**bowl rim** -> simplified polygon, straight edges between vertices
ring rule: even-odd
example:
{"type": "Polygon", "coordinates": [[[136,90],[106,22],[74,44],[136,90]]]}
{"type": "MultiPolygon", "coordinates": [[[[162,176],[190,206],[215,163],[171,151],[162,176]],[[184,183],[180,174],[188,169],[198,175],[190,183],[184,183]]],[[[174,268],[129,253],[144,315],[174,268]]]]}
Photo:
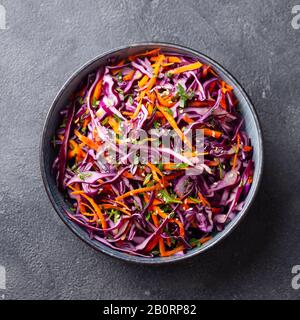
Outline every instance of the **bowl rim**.
{"type": "Polygon", "coordinates": [[[234,76],[225,68],[216,61],[200,51],[181,45],[165,42],[155,42],[137,42],[133,44],[125,45],[107,51],[91,59],[83,64],[72,73],[64,83],[56,95],[47,113],[46,118],[44,123],[40,140],[39,151],[39,155],[40,169],[44,187],[48,197],[53,207],[58,215],[64,223],[77,237],[97,251],[105,254],[116,259],[138,264],[155,265],[169,264],[185,260],[200,254],[215,246],[224,240],[237,226],[247,214],[256,197],[261,184],[264,161],[263,148],[263,135],[260,122],[254,106],[244,88],[234,76]],[[169,50],[172,48],[183,51],[197,57],[206,59],[213,67],[217,67],[236,87],[246,102],[254,119],[255,126],[258,136],[258,160],[255,164],[255,169],[257,172],[257,181],[251,188],[253,192],[246,197],[250,197],[248,201],[239,213],[224,230],[219,233],[219,237],[214,237],[205,245],[190,251],[183,256],[169,257],[165,257],[160,259],[154,258],[145,258],[131,255],[127,253],[121,252],[106,246],[106,250],[96,245],[92,240],[88,241],[83,235],[84,229],[81,233],[74,227],[74,223],[68,219],[60,206],[56,202],[50,188],[46,173],[44,151],[44,143],[48,126],[56,105],[69,84],[87,68],[95,62],[115,53],[120,51],[127,50],[131,48],[137,48],[142,46],[153,47],[157,46],[169,50]]]}

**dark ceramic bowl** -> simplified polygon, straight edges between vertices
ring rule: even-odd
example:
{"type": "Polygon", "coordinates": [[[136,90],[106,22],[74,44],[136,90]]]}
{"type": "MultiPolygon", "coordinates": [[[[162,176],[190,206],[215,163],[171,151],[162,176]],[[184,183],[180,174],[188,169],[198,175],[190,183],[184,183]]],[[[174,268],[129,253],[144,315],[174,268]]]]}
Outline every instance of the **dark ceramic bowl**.
{"type": "Polygon", "coordinates": [[[262,174],[263,160],[263,154],[262,135],[261,130],[257,116],[253,106],[240,84],[221,66],[210,58],[198,52],[182,46],[164,43],[141,43],[117,49],[101,55],[93,59],[77,70],[67,81],[63,86],[56,97],[48,113],[43,130],[40,149],[40,163],[42,176],[46,191],[56,211],[65,224],[82,240],[97,250],[116,258],[127,261],[132,262],[157,265],[160,264],[180,261],[199,254],[214,246],[228,235],[240,222],[253,202],[259,186],[262,174]],[[253,157],[255,164],[255,169],[252,186],[246,200],[243,208],[237,216],[227,225],[223,231],[217,234],[209,241],[199,248],[195,248],[189,251],[183,256],[148,258],[131,255],[114,250],[94,240],[91,240],[85,230],[69,220],[63,210],[69,208],[65,202],[63,196],[58,189],[51,171],[51,166],[55,156],[54,151],[50,143],[51,139],[54,135],[59,122],[59,113],[66,105],[67,101],[71,95],[77,88],[82,79],[98,67],[106,64],[109,58],[114,57],[121,59],[129,55],[133,55],[143,51],[160,47],[162,51],[179,53],[195,57],[206,64],[212,66],[222,78],[234,88],[235,94],[239,102],[239,108],[245,119],[245,125],[247,133],[251,139],[254,149],[253,157]]]}

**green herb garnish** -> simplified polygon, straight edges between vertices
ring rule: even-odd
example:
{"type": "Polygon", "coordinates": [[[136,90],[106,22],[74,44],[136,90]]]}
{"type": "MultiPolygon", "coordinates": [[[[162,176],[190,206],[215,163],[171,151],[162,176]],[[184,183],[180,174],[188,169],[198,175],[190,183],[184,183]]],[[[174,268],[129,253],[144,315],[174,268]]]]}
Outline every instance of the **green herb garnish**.
{"type": "Polygon", "coordinates": [[[149,210],[146,214],[146,220],[149,221],[151,216],[151,212],[149,210]]]}
{"type": "Polygon", "coordinates": [[[113,217],[114,224],[116,224],[120,218],[121,214],[120,215],[120,211],[113,209],[112,209],[109,214],[109,219],[111,219],[113,217]]]}
{"type": "Polygon", "coordinates": [[[79,173],[78,176],[80,179],[84,181],[86,178],[92,176],[92,173],[79,173]]]}
{"type": "Polygon", "coordinates": [[[119,117],[115,114],[113,115],[115,119],[118,123],[122,121],[120,117],[119,117]]]}
{"type": "Polygon", "coordinates": [[[165,111],[172,116],[173,116],[173,111],[171,109],[167,108],[165,108],[165,111]]]}
{"type": "Polygon", "coordinates": [[[120,88],[116,88],[116,91],[121,94],[124,95],[124,91],[120,88]]]}
{"type": "Polygon", "coordinates": [[[159,163],[157,166],[157,168],[161,171],[165,170],[164,169],[164,167],[163,163],[159,163]]]}
{"type": "Polygon", "coordinates": [[[161,253],[157,250],[153,250],[151,253],[155,256],[161,255],[159,254],[161,253]]]}
{"type": "Polygon", "coordinates": [[[152,174],[150,173],[148,174],[147,174],[143,183],[143,185],[147,185],[149,183],[152,176],[152,174]]]}
{"type": "Polygon", "coordinates": [[[135,155],[133,160],[133,164],[136,165],[140,164],[139,163],[139,157],[136,155],[135,155]]]}
{"type": "Polygon", "coordinates": [[[80,98],[77,99],[79,100],[77,100],[80,105],[83,105],[84,104],[84,100],[81,96],[80,98]]]}
{"type": "Polygon", "coordinates": [[[179,163],[175,165],[175,168],[178,169],[184,169],[188,167],[189,165],[185,163],[179,163]]]}
{"type": "Polygon", "coordinates": [[[195,246],[200,247],[201,246],[201,242],[200,244],[199,239],[193,238],[192,237],[189,241],[189,243],[191,246],[195,246]]]}
{"type": "Polygon", "coordinates": [[[191,100],[194,96],[194,92],[191,90],[187,93],[184,88],[179,82],[177,85],[177,94],[180,98],[180,108],[184,108],[186,105],[187,100],[191,100]]]}
{"type": "Polygon", "coordinates": [[[155,122],[153,124],[155,129],[156,129],[160,128],[161,124],[157,121],[153,121],[155,122]]]}
{"type": "Polygon", "coordinates": [[[105,117],[101,123],[104,127],[108,122],[109,118],[107,117],[105,117]]]}
{"type": "Polygon", "coordinates": [[[175,195],[171,195],[170,193],[170,195],[165,191],[167,190],[162,190],[160,193],[160,195],[164,201],[164,202],[168,204],[171,203],[182,203],[182,201],[178,199],[177,199],[175,195]]]}
{"type": "Polygon", "coordinates": [[[92,106],[95,108],[99,105],[100,101],[96,101],[98,100],[94,97],[93,96],[92,102],[92,106]]]}
{"type": "Polygon", "coordinates": [[[128,102],[132,105],[134,102],[132,95],[130,95],[128,99],[128,102]]]}
{"type": "Polygon", "coordinates": [[[122,73],[120,72],[117,74],[117,78],[118,82],[122,82],[123,80],[122,73]]]}

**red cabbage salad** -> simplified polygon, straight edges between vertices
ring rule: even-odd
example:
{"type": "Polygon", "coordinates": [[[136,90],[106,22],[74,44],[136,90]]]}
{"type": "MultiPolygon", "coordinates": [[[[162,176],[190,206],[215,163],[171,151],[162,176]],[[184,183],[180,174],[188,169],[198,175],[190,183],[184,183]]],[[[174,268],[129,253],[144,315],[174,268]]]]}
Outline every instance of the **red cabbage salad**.
{"type": "Polygon", "coordinates": [[[254,168],[251,142],[244,129],[244,123],[233,88],[222,80],[212,67],[192,57],[154,49],[120,60],[112,59],[86,77],[61,113],[60,125],[52,142],[57,155],[53,164],[53,171],[58,187],[64,194],[69,207],[65,212],[68,218],[87,232],[91,239],[119,251],[133,255],[151,258],[183,255],[193,248],[202,246],[224,228],[241,210],[252,183],[254,168]],[[194,134],[201,131],[201,150],[196,149],[194,134]],[[162,134],[171,136],[168,143],[163,143],[162,134]]]}

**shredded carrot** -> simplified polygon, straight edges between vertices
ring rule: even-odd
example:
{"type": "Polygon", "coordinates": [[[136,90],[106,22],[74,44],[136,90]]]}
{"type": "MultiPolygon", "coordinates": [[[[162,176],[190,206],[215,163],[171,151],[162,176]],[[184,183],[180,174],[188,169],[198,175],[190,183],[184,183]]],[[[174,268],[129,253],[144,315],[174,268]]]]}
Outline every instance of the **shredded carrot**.
{"type": "Polygon", "coordinates": [[[163,55],[159,55],[157,61],[154,66],[153,69],[153,75],[151,79],[149,80],[146,91],[150,91],[153,87],[156,82],[163,59],[164,61],[165,56],[163,55]]]}
{"type": "Polygon", "coordinates": [[[189,124],[194,123],[194,120],[192,119],[186,115],[184,116],[182,117],[184,118],[182,118],[185,122],[189,124]]]}
{"type": "Polygon", "coordinates": [[[159,53],[160,49],[161,48],[157,48],[147,52],[134,55],[130,56],[129,55],[129,60],[132,61],[136,59],[138,57],[144,57],[153,56],[159,53]]]}
{"type": "Polygon", "coordinates": [[[123,176],[127,178],[132,179],[134,178],[134,174],[133,176],[130,172],[125,172],[124,171],[123,176]]]}
{"type": "Polygon", "coordinates": [[[183,239],[185,237],[185,233],[184,226],[180,220],[178,219],[170,219],[170,222],[173,222],[177,224],[179,228],[180,234],[180,235],[183,239]]]}
{"type": "Polygon", "coordinates": [[[174,64],[175,63],[163,63],[162,66],[164,68],[168,67],[174,64]]]}
{"type": "MultiPolygon", "coordinates": [[[[174,170],[181,170],[179,169],[178,169],[177,164],[178,163],[165,163],[163,164],[164,170],[166,170],[170,171],[174,170]]],[[[166,177],[168,177],[167,175],[166,177]]]]}
{"type": "MultiPolygon", "coordinates": [[[[159,249],[161,257],[162,256],[164,256],[165,252],[165,248],[163,239],[161,236],[158,241],[159,245],[159,249]]],[[[154,214],[151,215],[151,216],[154,224],[157,229],[159,226],[159,224],[157,216],[154,214]]]]}
{"type": "Polygon", "coordinates": [[[93,213],[95,213],[94,209],[86,203],[82,202],[81,205],[87,208],[93,213]]]}
{"type": "Polygon", "coordinates": [[[237,147],[236,147],[237,149],[234,155],[232,166],[232,168],[233,170],[236,166],[238,153],[240,148],[240,136],[238,133],[237,138],[237,147]]]}
{"type": "Polygon", "coordinates": [[[175,102],[174,102],[170,99],[167,98],[171,98],[169,96],[165,98],[161,97],[161,95],[157,92],[159,91],[155,90],[156,94],[158,100],[160,105],[166,107],[170,108],[174,106],[177,103],[175,102]]]}
{"type": "Polygon", "coordinates": [[[210,204],[200,192],[198,192],[198,196],[199,196],[201,203],[202,201],[203,206],[207,206],[210,207],[210,204]]]}
{"type": "Polygon", "coordinates": [[[163,204],[163,202],[158,199],[154,199],[152,204],[155,206],[163,204]]]}
{"type": "Polygon", "coordinates": [[[104,204],[100,206],[104,209],[115,209],[122,212],[127,215],[131,215],[131,213],[123,208],[121,208],[111,204],[104,204]]]}
{"type": "Polygon", "coordinates": [[[207,136],[213,137],[217,139],[221,138],[222,134],[222,132],[209,129],[210,128],[204,128],[204,135],[207,136]]]}
{"type": "Polygon", "coordinates": [[[138,106],[137,106],[135,111],[131,118],[134,119],[136,118],[139,113],[139,112],[141,108],[143,99],[146,93],[147,92],[143,91],[140,96],[140,100],[139,101],[138,106]]]}
{"type": "Polygon", "coordinates": [[[219,161],[208,161],[206,164],[211,167],[215,167],[219,165],[219,161]]]}
{"type": "Polygon", "coordinates": [[[243,151],[247,152],[251,152],[253,148],[251,147],[253,146],[244,146],[243,149],[243,151]]]}
{"type": "Polygon", "coordinates": [[[84,158],[86,154],[74,140],[70,139],[69,142],[69,143],[72,148],[73,149],[68,152],[68,158],[70,159],[76,156],[76,160],[78,161],[82,158],[84,158]]]}
{"type": "Polygon", "coordinates": [[[80,210],[81,214],[82,214],[87,217],[93,217],[93,219],[89,219],[88,222],[91,223],[96,222],[97,218],[97,215],[93,209],[87,204],[81,201],[80,204],[80,210]],[[84,212],[84,208],[82,207],[86,207],[93,213],[89,213],[85,211],[84,212]]]}
{"type": "Polygon", "coordinates": [[[149,92],[148,90],[147,95],[152,104],[154,104],[154,103],[156,99],[156,94],[153,92],[149,92]]]}
{"type": "Polygon", "coordinates": [[[207,236],[209,237],[204,237],[199,240],[200,245],[201,244],[204,244],[205,243],[211,239],[212,239],[212,236],[207,236]]]}
{"type": "Polygon", "coordinates": [[[173,56],[168,56],[167,58],[168,62],[173,63],[181,63],[181,59],[179,57],[173,56]]]}
{"type": "Polygon", "coordinates": [[[163,114],[159,111],[158,110],[155,114],[155,119],[157,119],[166,120],[163,114]]]}
{"type": "Polygon", "coordinates": [[[188,106],[191,107],[206,107],[213,106],[214,102],[215,101],[190,101],[189,103],[188,101],[188,106]]]}
{"type": "Polygon", "coordinates": [[[132,80],[133,77],[135,73],[135,70],[131,70],[128,74],[124,75],[123,79],[124,81],[128,81],[132,80]]]}
{"type": "Polygon", "coordinates": [[[165,176],[165,181],[169,181],[174,179],[178,177],[183,175],[185,173],[182,171],[178,172],[176,172],[171,174],[167,176],[165,176]]]}
{"type": "Polygon", "coordinates": [[[167,171],[174,170],[178,170],[176,166],[176,163],[164,163],[163,166],[164,170],[169,170],[167,171]]]}
{"type": "Polygon", "coordinates": [[[218,77],[218,74],[213,70],[211,66],[210,67],[209,65],[208,70],[213,76],[218,77]]]}
{"type": "Polygon", "coordinates": [[[162,177],[164,177],[164,174],[154,165],[148,162],[147,162],[146,166],[147,165],[151,170],[156,172],[157,173],[162,177]]]}
{"type": "Polygon", "coordinates": [[[108,118],[108,122],[109,124],[112,128],[115,133],[118,134],[120,133],[119,124],[115,119],[114,117],[110,116],[108,118]]]}
{"type": "Polygon", "coordinates": [[[171,239],[169,236],[167,239],[166,237],[166,239],[167,244],[170,248],[172,244],[171,239]]]}
{"type": "Polygon", "coordinates": [[[154,180],[159,183],[161,184],[162,183],[156,172],[152,170],[152,175],[154,180]]]}
{"type": "Polygon", "coordinates": [[[116,198],[117,201],[121,200],[127,197],[146,192],[155,190],[159,190],[163,187],[159,184],[157,184],[149,187],[145,187],[133,190],[132,190],[121,195],[117,197],[116,198]]]}
{"type": "Polygon", "coordinates": [[[95,211],[101,223],[102,228],[105,229],[107,228],[107,224],[105,219],[100,208],[93,199],[89,197],[82,191],[75,191],[71,193],[75,195],[77,195],[78,194],[85,198],[86,200],[90,202],[91,205],[95,211]]]}
{"type": "Polygon", "coordinates": [[[94,128],[93,134],[93,138],[96,142],[96,144],[99,144],[99,147],[102,143],[98,133],[97,128],[94,128]]]}
{"type": "Polygon", "coordinates": [[[174,255],[174,254],[184,250],[186,248],[182,245],[179,246],[172,250],[167,251],[166,250],[162,256],[166,257],[174,255]]]}
{"type": "Polygon", "coordinates": [[[86,128],[89,123],[91,119],[92,118],[89,117],[85,118],[85,119],[82,125],[82,128],[86,128]]]}
{"type": "MultiPolygon", "coordinates": [[[[90,213],[83,211],[81,211],[81,214],[88,217],[95,217],[93,218],[97,217],[95,213],[90,213]]],[[[94,219],[90,220],[89,221],[89,222],[93,222],[96,220],[94,219]]],[[[82,204],[84,204],[83,202],[82,204]]]]}
{"type": "Polygon", "coordinates": [[[221,83],[222,89],[221,89],[223,94],[227,94],[225,93],[230,92],[234,89],[232,87],[225,82],[223,81],[221,81],[221,83]]]}
{"type": "Polygon", "coordinates": [[[211,207],[211,210],[213,214],[216,214],[220,212],[221,208],[211,207]]]}
{"type": "MultiPolygon", "coordinates": [[[[163,204],[163,202],[157,199],[154,199],[152,203],[152,206],[156,206],[162,204],[163,204]]],[[[146,193],[143,195],[146,203],[149,202],[150,198],[146,193]]]]}
{"type": "Polygon", "coordinates": [[[153,105],[152,103],[149,103],[147,104],[148,118],[150,118],[153,112],[153,108],[154,110],[153,105]]]}
{"type": "Polygon", "coordinates": [[[82,143],[83,143],[89,147],[95,150],[96,151],[98,151],[99,147],[99,145],[88,138],[80,133],[79,131],[75,129],[74,132],[74,133],[82,143]]]}
{"type": "Polygon", "coordinates": [[[153,206],[153,210],[161,217],[164,219],[165,219],[169,216],[164,212],[157,206],[153,206]]]}
{"type": "Polygon", "coordinates": [[[183,133],[179,128],[177,125],[177,124],[172,115],[162,107],[158,105],[157,106],[158,110],[163,114],[169,123],[181,139],[184,142],[192,149],[192,146],[189,140],[185,137],[183,133]]]}
{"type": "Polygon", "coordinates": [[[121,60],[121,61],[117,63],[114,67],[120,67],[118,68],[112,69],[111,72],[114,76],[115,75],[119,73],[119,68],[120,70],[123,66],[124,67],[125,60],[121,60]]]}
{"type": "Polygon", "coordinates": [[[124,115],[131,116],[133,115],[133,112],[126,111],[122,111],[123,116],[124,115]]]}
{"type": "Polygon", "coordinates": [[[151,216],[155,226],[156,227],[158,228],[159,227],[159,223],[158,220],[157,215],[153,214],[151,216]]]}
{"type": "Polygon", "coordinates": [[[227,110],[227,106],[225,97],[224,93],[222,93],[222,97],[220,102],[220,106],[225,110],[227,110]]]}
{"type": "Polygon", "coordinates": [[[188,71],[193,71],[191,70],[199,69],[203,64],[199,62],[195,62],[195,63],[190,64],[179,67],[172,70],[168,71],[168,73],[173,74],[178,74],[188,71]]]}
{"type": "Polygon", "coordinates": [[[103,79],[99,80],[95,87],[92,97],[92,100],[96,100],[95,101],[99,100],[101,94],[102,88],[102,80],[103,79]]]}
{"type": "Polygon", "coordinates": [[[146,75],[145,74],[139,82],[138,80],[138,84],[139,88],[140,88],[144,87],[149,79],[150,78],[146,75]]]}
{"type": "Polygon", "coordinates": [[[113,199],[109,200],[108,202],[108,200],[104,200],[101,202],[109,203],[109,201],[119,205],[126,209],[126,210],[130,211],[130,210],[126,204],[122,202],[117,201],[113,199]]]}

